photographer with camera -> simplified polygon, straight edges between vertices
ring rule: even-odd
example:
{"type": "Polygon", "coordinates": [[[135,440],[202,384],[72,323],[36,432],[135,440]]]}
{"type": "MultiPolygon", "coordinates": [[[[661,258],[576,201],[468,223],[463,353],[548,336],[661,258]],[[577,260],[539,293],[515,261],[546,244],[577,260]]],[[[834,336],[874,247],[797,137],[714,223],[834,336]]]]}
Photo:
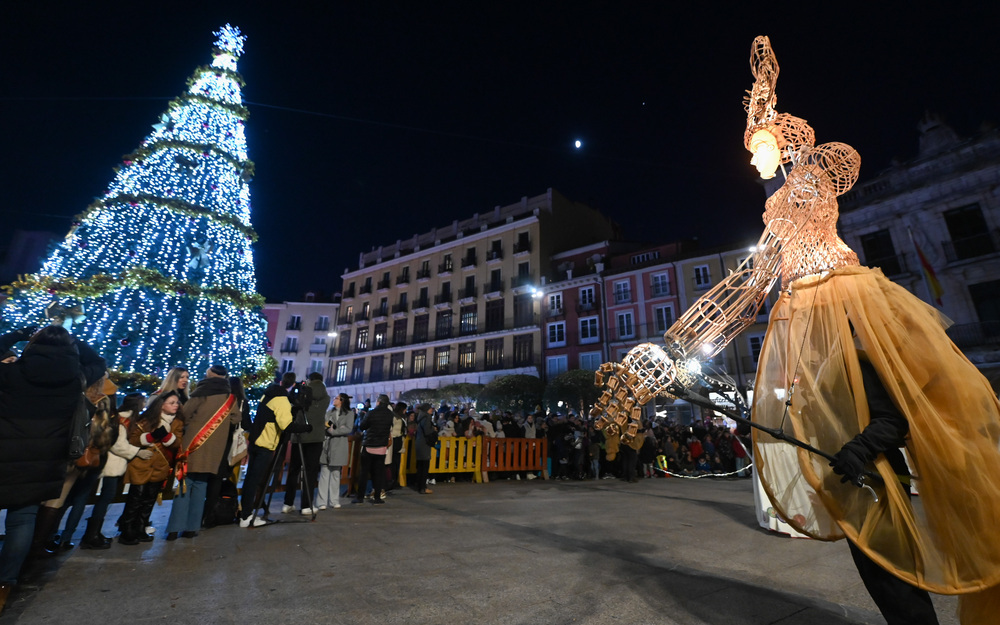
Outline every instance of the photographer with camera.
{"type": "Polygon", "coordinates": [[[307,384],[296,384],[289,398],[293,405],[293,412],[302,411],[309,431],[291,434],[291,443],[300,446],[301,454],[293,452],[290,458],[284,496],[283,514],[295,512],[294,503],[296,488],[299,482],[300,472],[304,471],[306,488],[301,489],[301,514],[305,516],[312,515],[318,506],[313,506],[313,489],[316,485],[320,469],[320,458],[326,436],[324,430],[326,412],[330,399],[320,373],[314,372],[309,374],[307,384]]]}
{"type": "Polygon", "coordinates": [[[247,472],[245,477],[241,496],[240,527],[245,528],[267,524],[265,520],[254,515],[259,501],[258,490],[265,485],[275,452],[281,441],[281,434],[294,420],[288,389],[295,386],[295,374],[289,371],[283,375],[281,384],[275,383],[267,387],[261,399],[249,433],[249,455],[247,472]]]}

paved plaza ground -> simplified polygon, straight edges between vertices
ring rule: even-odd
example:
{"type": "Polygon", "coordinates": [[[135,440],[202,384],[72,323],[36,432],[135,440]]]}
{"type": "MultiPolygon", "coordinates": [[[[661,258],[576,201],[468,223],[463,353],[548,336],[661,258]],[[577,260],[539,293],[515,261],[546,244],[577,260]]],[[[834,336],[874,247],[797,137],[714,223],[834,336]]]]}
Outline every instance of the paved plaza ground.
{"type": "MultiPolygon", "coordinates": [[[[647,479],[633,485],[619,481],[495,481],[488,484],[440,484],[426,497],[409,490],[393,491],[386,506],[352,505],[319,513],[315,522],[280,513],[281,499],[274,498],[271,516],[283,522],[253,530],[227,526],[204,531],[194,539],[162,540],[170,503],[157,507],[153,518],[161,538],[133,548],[116,544],[104,551],[74,551],[41,564],[12,594],[0,624],[241,624],[590,624],[835,625],[884,623],[857,576],[846,544],[788,538],[757,527],[750,480],[647,479]]],[[[956,624],[954,598],[934,597],[942,625],[956,624]]],[[[109,536],[122,505],[117,503],[108,514],[105,534],[109,536]]]]}

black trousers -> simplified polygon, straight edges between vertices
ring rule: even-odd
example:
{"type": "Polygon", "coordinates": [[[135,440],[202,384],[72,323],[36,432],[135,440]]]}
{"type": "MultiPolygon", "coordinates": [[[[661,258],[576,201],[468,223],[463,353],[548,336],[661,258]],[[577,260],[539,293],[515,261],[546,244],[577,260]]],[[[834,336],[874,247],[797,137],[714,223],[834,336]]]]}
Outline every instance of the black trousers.
{"type": "Polygon", "coordinates": [[[371,478],[373,485],[373,497],[375,501],[381,500],[381,491],[385,489],[386,474],[385,459],[385,454],[379,455],[371,454],[363,447],[360,459],[360,471],[355,498],[357,500],[363,500],[368,479],[371,478]]]}
{"type": "MultiPolygon", "coordinates": [[[[317,486],[323,442],[301,443],[302,455],[305,459],[305,475],[307,479],[308,489],[302,489],[301,504],[302,509],[311,508],[313,499],[313,491],[317,486]]],[[[298,487],[300,474],[303,470],[302,463],[297,443],[290,443],[291,451],[287,477],[285,485],[284,504],[290,506],[294,504],[295,494],[298,487]]]]}
{"type": "Polygon", "coordinates": [[[245,477],[240,500],[241,505],[240,518],[247,519],[253,515],[259,492],[266,483],[273,458],[275,452],[255,445],[250,445],[248,459],[248,469],[245,477]]]}
{"type": "Polygon", "coordinates": [[[416,468],[415,487],[417,491],[421,493],[425,491],[429,472],[430,459],[424,460],[416,459],[416,468]]]}
{"type": "Polygon", "coordinates": [[[911,585],[886,571],[865,555],[855,544],[848,540],[854,562],[866,588],[889,625],[938,625],[938,620],[928,592],[911,585]]]}

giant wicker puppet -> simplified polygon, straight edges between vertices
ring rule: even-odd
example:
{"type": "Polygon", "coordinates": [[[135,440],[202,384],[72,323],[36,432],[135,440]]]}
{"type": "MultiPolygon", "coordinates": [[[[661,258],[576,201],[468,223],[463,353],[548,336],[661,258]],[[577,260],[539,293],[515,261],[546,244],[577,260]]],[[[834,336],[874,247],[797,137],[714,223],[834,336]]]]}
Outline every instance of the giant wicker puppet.
{"type": "Polygon", "coordinates": [[[751,257],[701,298],[664,334],[664,346],[643,343],[630,351],[620,363],[604,363],[596,379],[605,390],[592,413],[608,434],[627,442],[638,431],[643,405],[658,395],[682,395],[703,381],[699,362],[712,357],[754,320],[769,290],[781,279],[781,295],[772,310],[759,361],[752,412],[754,424],[781,431],[820,450],[837,451],[867,428],[869,417],[861,362],[870,362],[894,405],[909,424],[904,451],[921,497],[911,502],[905,484],[911,476],[898,476],[882,453],[869,461],[865,490],[833,473],[827,458],[754,430],[755,463],[764,489],[776,510],[798,531],[822,541],[847,538],[877,565],[910,584],[934,593],[960,594],[961,623],[996,623],[1000,612],[1000,543],[995,531],[1000,512],[1000,403],[986,380],[945,335],[946,321],[938,312],[884,277],[881,271],[860,266],[856,254],[836,235],[837,199],[857,181],[861,158],[853,148],[840,142],[815,145],[813,129],[803,119],[775,111],[778,65],[767,37],[758,37],[752,45],[751,68],[756,80],[745,102],[748,123],[743,141],[762,177],[771,178],[779,165],[792,167],[783,185],[765,202],[764,232],[751,257]]]}

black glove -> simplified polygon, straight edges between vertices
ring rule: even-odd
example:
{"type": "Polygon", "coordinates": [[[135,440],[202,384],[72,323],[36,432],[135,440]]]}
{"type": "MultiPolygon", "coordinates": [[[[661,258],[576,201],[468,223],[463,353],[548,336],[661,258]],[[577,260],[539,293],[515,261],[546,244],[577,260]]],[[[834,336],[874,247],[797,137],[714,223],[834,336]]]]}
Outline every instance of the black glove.
{"type": "Polygon", "coordinates": [[[168,436],[169,433],[165,426],[161,425],[155,430],[151,433],[152,439],[158,442],[161,441],[168,436]]]}
{"type": "Polygon", "coordinates": [[[834,460],[829,463],[835,474],[842,475],[841,483],[850,482],[860,487],[861,486],[867,460],[865,452],[857,450],[857,445],[852,441],[844,445],[834,456],[834,460]]]}

